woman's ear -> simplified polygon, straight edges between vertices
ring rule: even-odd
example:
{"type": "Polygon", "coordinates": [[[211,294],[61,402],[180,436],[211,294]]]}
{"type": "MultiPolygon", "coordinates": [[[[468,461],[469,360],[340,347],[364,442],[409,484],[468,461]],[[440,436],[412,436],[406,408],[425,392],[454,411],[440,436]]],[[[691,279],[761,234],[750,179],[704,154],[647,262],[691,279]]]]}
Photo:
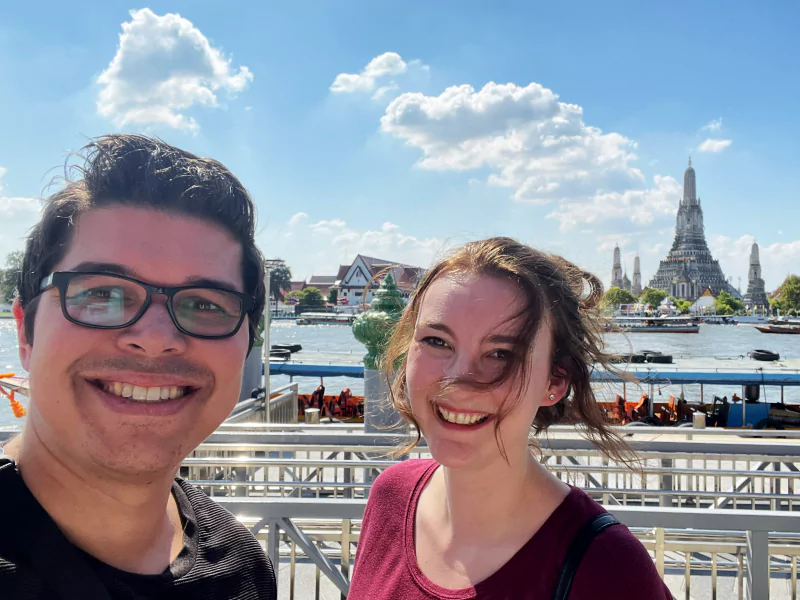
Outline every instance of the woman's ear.
{"type": "Polygon", "coordinates": [[[551,374],[550,381],[542,406],[551,406],[556,404],[564,398],[568,392],[570,383],[570,375],[564,367],[560,366],[554,366],[551,374]]]}

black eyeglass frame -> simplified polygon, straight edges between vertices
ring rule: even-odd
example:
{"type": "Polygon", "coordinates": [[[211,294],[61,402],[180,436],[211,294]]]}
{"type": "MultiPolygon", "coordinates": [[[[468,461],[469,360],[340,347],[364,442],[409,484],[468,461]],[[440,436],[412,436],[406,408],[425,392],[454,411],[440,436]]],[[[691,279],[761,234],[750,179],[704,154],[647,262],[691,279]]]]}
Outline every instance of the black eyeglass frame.
{"type": "Polygon", "coordinates": [[[140,319],[151,305],[153,295],[157,294],[166,296],[166,306],[172,322],[181,333],[199,339],[224,339],[229,338],[237,334],[245,318],[254,305],[255,301],[253,297],[247,294],[219,286],[203,285],[195,285],[171,287],[159,287],[121,274],[106,272],[62,271],[52,273],[41,281],[39,294],[52,287],[59,291],[61,309],[65,318],[72,323],[87,328],[112,330],[130,327],[140,319]],[[138,284],[146,291],[146,297],[140,309],[128,322],[118,325],[94,325],[79,321],[70,316],[66,304],[67,288],[72,278],[79,276],[97,276],[112,277],[138,284]],[[191,332],[180,325],[174,311],[173,304],[174,296],[179,292],[193,289],[200,289],[220,291],[234,295],[240,299],[242,308],[238,323],[230,333],[222,335],[204,335],[191,332]]]}

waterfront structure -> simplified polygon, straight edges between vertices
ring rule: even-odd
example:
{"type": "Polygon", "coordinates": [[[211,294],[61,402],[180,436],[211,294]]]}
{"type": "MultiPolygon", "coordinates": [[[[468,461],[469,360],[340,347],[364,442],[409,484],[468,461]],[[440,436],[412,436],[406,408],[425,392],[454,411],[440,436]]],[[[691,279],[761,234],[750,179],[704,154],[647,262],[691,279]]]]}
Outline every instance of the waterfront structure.
{"type": "Polygon", "coordinates": [[[375,292],[388,274],[391,274],[397,288],[401,292],[404,302],[408,301],[410,295],[424,274],[425,269],[404,264],[397,262],[365,256],[358,254],[351,265],[341,265],[333,288],[338,290],[338,297],[351,306],[357,306],[371,303],[375,292]],[[369,288],[364,292],[369,283],[369,288]]]}
{"type": "Polygon", "coordinates": [[[641,281],[640,260],[637,254],[634,261],[634,268],[633,279],[630,291],[633,296],[637,298],[641,297],[642,293],[643,293],[641,281]]]}
{"type": "Polygon", "coordinates": [[[741,295],[726,279],[718,262],[712,256],[705,239],[702,207],[696,192],[696,175],[690,160],[684,175],[684,184],[683,197],[680,201],[677,215],[674,241],[666,259],[662,260],[656,273],[647,287],[664,290],[676,298],[693,301],[709,288],[716,297],[723,289],[741,300],[741,295]]]}
{"type": "Polygon", "coordinates": [[[761,276],[761,270],[758,245],[755,241],[751,248],[750,260],[748,278],[748,288],[744,299],[745,307],[750,310],[755,310],[766,311],[769,307],[769,303],[765,289],[764,281],[761,276]]]}
{"type": "Polygon", "coordinates": [[[623,288],[623,274],[621,260],[620,249],[618,245],[615,245],[613,256],[611,287],[623,288]]]}

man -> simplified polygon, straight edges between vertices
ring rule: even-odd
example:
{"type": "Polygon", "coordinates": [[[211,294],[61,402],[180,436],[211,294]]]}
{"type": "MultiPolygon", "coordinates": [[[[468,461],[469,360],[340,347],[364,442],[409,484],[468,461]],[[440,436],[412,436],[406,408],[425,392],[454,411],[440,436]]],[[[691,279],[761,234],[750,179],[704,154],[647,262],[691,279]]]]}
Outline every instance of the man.
{"type": "Polygon", "coordinates": [[[180,599],[271,599],[276,597],[274,569],[254,537],[229,513],[175,475],[183,459],[225,420],[238,399],[245,357],[252,348],[265,297],[262,257],[254,242],[255,207],[245,188],[224,166],[142,135],[109,135],[85,146],[82,176],[51,197],[28,239],[14,307],[22,366],[29,372],[30,404],[23,432],[6,443],[0,467],[0,506],[5,520],[0,531],[0,597],[5,600],[51,598],[180,599]]]}

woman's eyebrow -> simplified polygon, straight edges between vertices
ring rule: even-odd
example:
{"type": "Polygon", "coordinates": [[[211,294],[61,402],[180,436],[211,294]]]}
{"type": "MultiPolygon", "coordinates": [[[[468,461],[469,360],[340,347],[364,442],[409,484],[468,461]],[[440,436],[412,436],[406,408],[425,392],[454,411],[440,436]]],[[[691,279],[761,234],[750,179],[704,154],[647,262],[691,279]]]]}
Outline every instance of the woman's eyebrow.
{"type": "Polygon", "coordinates": [[[492,343],[498,343],[514,345],[517,340],[517,336],[498,334],[486,336],[485,340],[492,343]]]}
{"type": "Polygon", "coordinates": [[[441,331],[448,334],[452,337],[455,337],[454,332],[448,326],[443,323],[435,322],[422,321],[418,323],[418,327],[423,327],[441,331]]]}

